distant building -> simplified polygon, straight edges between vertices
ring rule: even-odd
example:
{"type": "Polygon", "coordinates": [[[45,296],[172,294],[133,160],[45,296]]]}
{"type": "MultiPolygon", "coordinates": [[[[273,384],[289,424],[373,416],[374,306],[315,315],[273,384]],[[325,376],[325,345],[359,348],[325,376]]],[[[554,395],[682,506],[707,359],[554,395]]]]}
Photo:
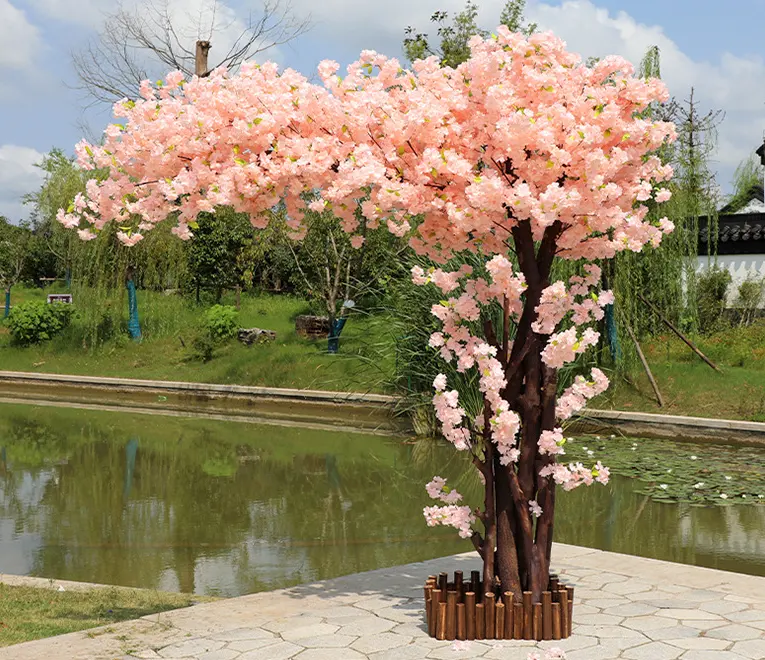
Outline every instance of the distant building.
{"type": "MultiPolygon", "coordinates": [[[[729,205],[724,206],[719,210],[717,244],[717,266],[728,269],[732,277],[732,283],[729,290],[728,305],[732,305],[737,295],[739,285],[750,276],[761,278],[765,276],[765,198],[764,181],[750,187],[744,205],[735,210],[729,205]]],[[[700,218],[698,272],[713,262],[713,257],[707,256],[710,252],[708,224],[706,218],[700,218]]],[[[760,157],[761,162],[765,166],[765,142],[756,152],[760,157]]]]}

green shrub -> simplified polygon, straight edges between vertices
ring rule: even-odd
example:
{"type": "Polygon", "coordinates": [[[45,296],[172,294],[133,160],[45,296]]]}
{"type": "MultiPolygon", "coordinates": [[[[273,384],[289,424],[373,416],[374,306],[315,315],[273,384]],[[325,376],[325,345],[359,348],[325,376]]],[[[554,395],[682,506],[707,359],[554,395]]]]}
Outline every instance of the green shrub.
{"type": "Polygon", "coordinates": [[[697,304],[700,330],[705,333],[713,332],[721,329],[724,324],[724,313],[728,289],[732,281],[731,273],[726,268],[721,268],[715,264],[697,275],[697,304]]]}
{"type": "Polygon", "coordinates": [[[49,340],[66,327],[69,323],[73,310],[71,305],[56,303],[51,304],[41,301],[28,301],[12,308],[8,320],[9,331],[14,343],[25,346],[49,340]]]}
{"type": "Polygon", "coordinates": [[[739,285],[737,298],[735,303],[741,316],[740,321],[740,325],[749,325],[756,319],[759,306],[762,302],[765,295],[765,277],[757,278],[751,274],[739,285]]]}
{"type": "Polygon", "coordinates": [[[239,326],[239,314],[235,307],[226,305],[215,305],[205,312],[205,327],[211,339],[215,341],[224,341],[236,336],[239,326]]]}
{"type": "Polygon", "coordinates": [[[192,339],[189,359],[201,361],[206,363],[212,360],[215,356],[216,346],[216,342],[211,338],[209,334],[200,334],[192,339]]]}

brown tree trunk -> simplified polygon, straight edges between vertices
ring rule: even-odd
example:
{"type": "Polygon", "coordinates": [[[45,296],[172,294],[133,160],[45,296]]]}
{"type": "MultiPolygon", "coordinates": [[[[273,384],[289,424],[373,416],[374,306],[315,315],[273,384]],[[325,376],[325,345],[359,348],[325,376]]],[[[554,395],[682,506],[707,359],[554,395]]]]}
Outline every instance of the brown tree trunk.
{"type": "MultiPolygon", "coordinates": [[[[542,593],[547,587],[550,565],[555,503],[555,485],[553,479],[539,477],[539,470],[555,461],[553,456],[540,456],[538,449],[538,440],[541,432],[554,429],[557,380],[556,371],[542,363],[541,352],[549,337],[533,332],[532,327],[543,290],[549,285],[550,271],[555,254],[555,245],[563,227],[557,222],[549,227],[536,248],[528,221],[516,223],[512,231],[514,245],[520,269],[526,280],[523,310],[517,324],[515,339],[510,347],[508,337],[508,317],[506,303],[502,343],[498,342],[490,323],[487,328],[487,340],[498,348],[497,356],[505,372],[507,383],[501,395],[521,419],[518,463],[502,466],[498,455],[492,455],[493,484],[486,486],[487,537],[484,544],[484,575],[488,575],[486,563],[491,560],[490,572],[498,573],[502,591],[511,591],[518,599],[523,591],[531,591],[533,602],[540,602],[542,593]],[[489,540],[489,513],[495,522],[496,554],[486,550],[494,547],[489,540]],[[534,499],[544,511],[536,520],[528,507],[534,499]]],[[[492,448],[485,435],[484,445],[492,448]]]]}

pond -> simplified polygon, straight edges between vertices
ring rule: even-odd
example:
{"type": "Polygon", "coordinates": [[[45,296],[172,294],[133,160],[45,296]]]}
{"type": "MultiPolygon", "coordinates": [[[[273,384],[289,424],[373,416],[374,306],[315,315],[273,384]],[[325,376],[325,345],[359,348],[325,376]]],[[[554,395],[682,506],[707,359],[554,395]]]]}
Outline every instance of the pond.
{"type": "MultiPolygon", "coordinates": [[[[400,438],[246,423],[0,403],[0,572],[216,595],[233,596],[467,551],[473,547],[450,530],[426,527],[421,512],[430,503],[423,486],[436,473],[448,478],[477,502],[479,487],[473,471],[463,472],[464,458],[437,442],[408,443],[400,438]]],[[[765,576],[765,506],[701,507],[656,502],[637,491],[638,481],[615,477],[610,485],[560,494],[555,539],[564,542],[765,576]]]]}

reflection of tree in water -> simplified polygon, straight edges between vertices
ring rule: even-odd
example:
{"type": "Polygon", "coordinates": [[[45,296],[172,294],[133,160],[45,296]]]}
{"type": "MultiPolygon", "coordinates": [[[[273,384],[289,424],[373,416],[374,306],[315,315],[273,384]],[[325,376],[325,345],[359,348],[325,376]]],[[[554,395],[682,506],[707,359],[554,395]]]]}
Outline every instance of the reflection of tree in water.
{"type": "MultiPolygon", "coordinates": [[[[421,513],[425,499],[422,484],[432,475],[432,465],[411,466],[409,447],[385,445],[383,440],[359,435],[351,439],[370,448],[353,456],[325,451],[311,454],[303,442],[294,441],[283,430],[237,443],[208,431],[186,431],[172,438],[153,435],[125,437],[118,427],[90,424],[67,434],[71,443],[51,434],[48,448],[40,441],[32,460],[56,456],[56,479],[46,482],[41,506],[23,519],[38,526],[45,542],[34,560],[36,574],[83,580],[158,587],[172,570],[181,589],[192,591],[200,580],[199,570],[219,571],[224,593],[239,593],[412,561],[468,548],[446,531],[434,534],[425,527],[421,513]]],[[[6,478],[32,474],[10,461],[6,478]]],[[[8,510],[9,498],[3,498],[4,516],[16,518],[19,512],[8,510]]],[[[215,575],[201,576],[205,587],[216,583],[215,575]]],[[[44,436],[38,424],[35,437],[44,436]]]]}
{"type": "MultiPolygon", "coordinates": [[[[475,504],[480,489],[473,469],[464,470],[463,458],[438,441],[401,444],[376,437],[196,422],[138,422],[116,414],[100,419],[77,410],[76,416],[57,411],[41,422],[18,413],[0,418],[3,454],[0,450],[0,521],[11,521],[16,536],[24,532],[39,533],[44,541],[34,558],[34,573],[47,576],[132,585],[243,593],[413,561],[470,549],[449,530],[426,528],[420,511],[428,502],[423,486],[435,472],[445,476],[475,504]]],[[[677,561],[764,573],[759,536],[765,524],[765,507],[702,508],[657,503],[633,491],[634,482],[616,479],[610,487],[561,493],[556,540],[677,561]]]]}

